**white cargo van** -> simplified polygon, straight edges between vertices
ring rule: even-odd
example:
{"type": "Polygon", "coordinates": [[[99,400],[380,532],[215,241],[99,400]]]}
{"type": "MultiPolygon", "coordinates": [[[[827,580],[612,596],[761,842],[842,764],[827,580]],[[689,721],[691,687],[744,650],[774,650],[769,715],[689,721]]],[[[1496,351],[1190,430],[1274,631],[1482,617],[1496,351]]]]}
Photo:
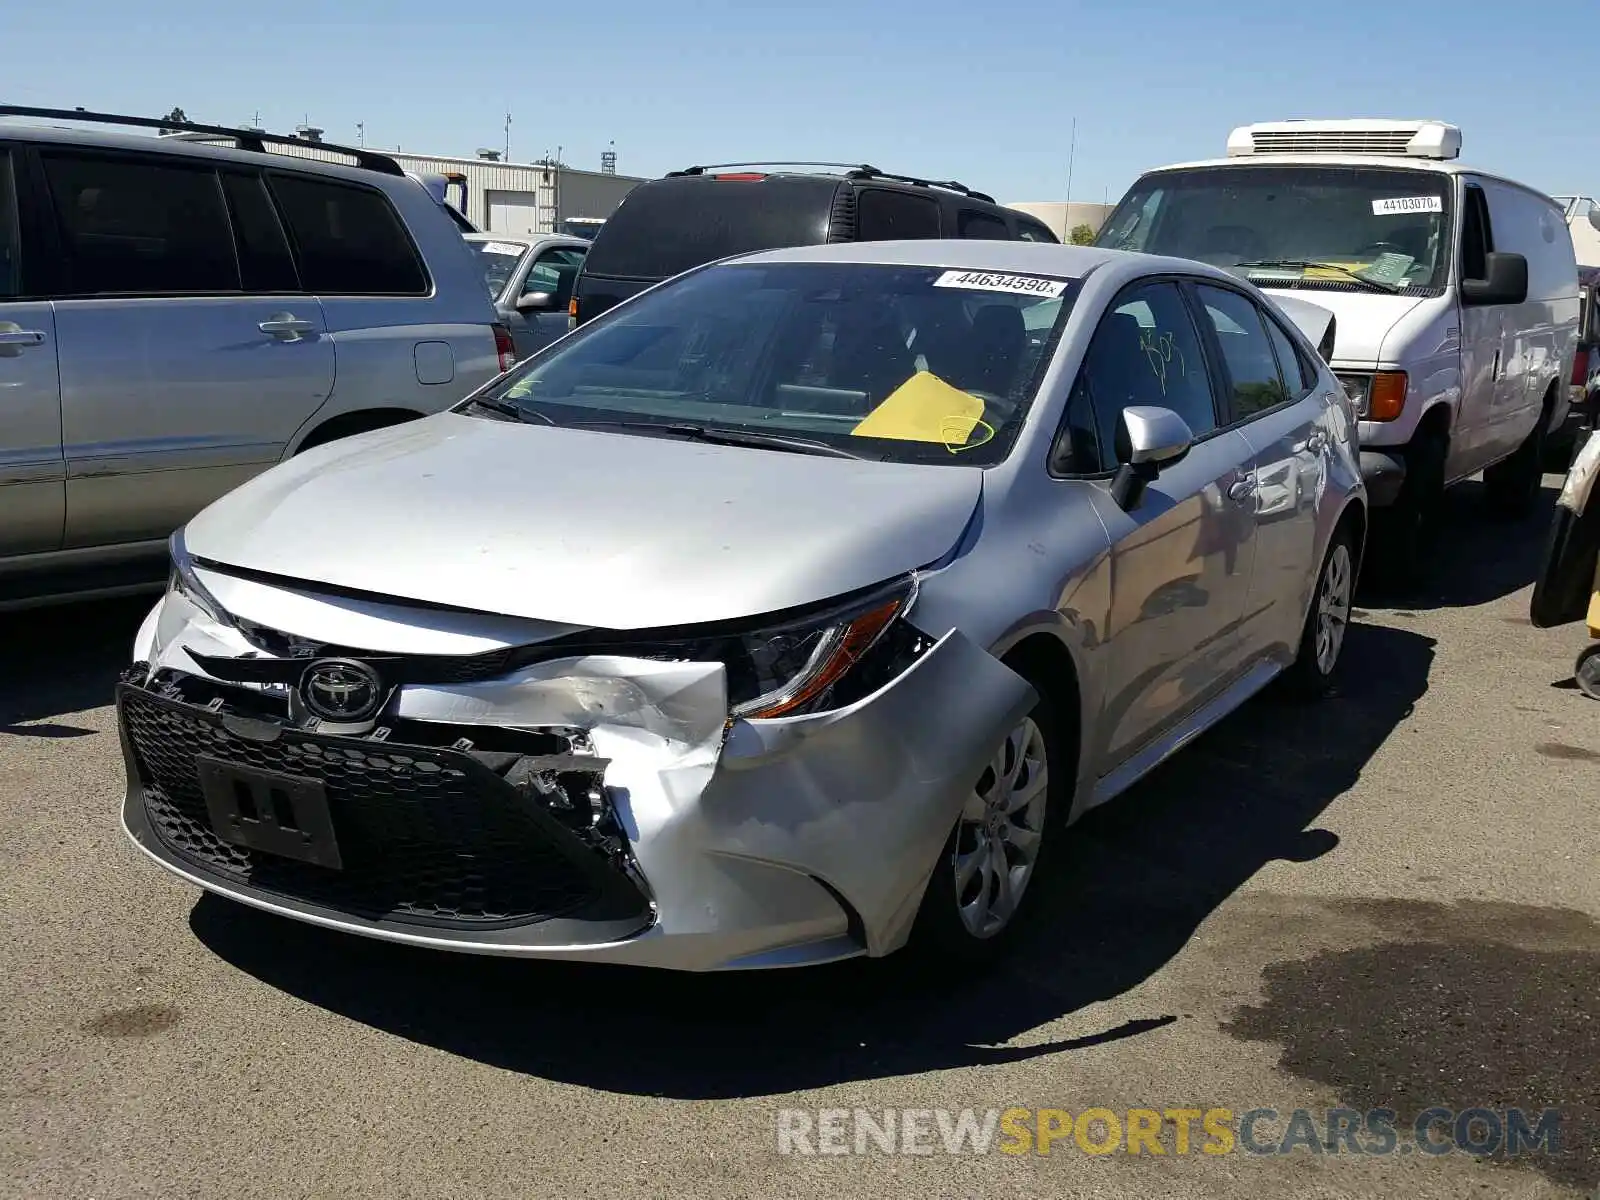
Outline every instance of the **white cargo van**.
{"type": "Polygon", "coordinates": [[[1385,567],[1404,578],[1425,560],[1445,486],[1482,471],[1491,503],[1508,514],[1526,513],[1539,493],[1545,438],[1565,420],[1580,315],[1577,264],[1562,209],[1546,195],[1498,175],[1459,164],[1461,131],[1438,121],[1335,120],[1258,124],[1233,130],[1224,159],[1160,168],[1138,178],[1097,237],[1097,245],[1196,259],[1231,270],[1270,292],[1300,294],[1336,314],[1331,364],[1358,406],[1364,475],[1376,513],[1372,539],[1385,567]]]}

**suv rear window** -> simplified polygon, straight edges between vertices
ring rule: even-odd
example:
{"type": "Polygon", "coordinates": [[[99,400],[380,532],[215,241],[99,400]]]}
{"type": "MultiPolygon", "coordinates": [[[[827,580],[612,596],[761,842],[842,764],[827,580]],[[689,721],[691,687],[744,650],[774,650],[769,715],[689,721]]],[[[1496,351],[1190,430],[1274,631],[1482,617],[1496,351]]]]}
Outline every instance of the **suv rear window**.
{"type": "Polygon", "coordinates": [[[928,197],[882,188],[864,188],[859,192],[857,218],[857,238],[862,241],[884,241],[908,239],[937,239],[940,235],[940,209],[938,201],[928,197]]]}
{"type": "Polygon", "coordinates": [[[690,177],[653,182],[634,188],[598,232],[585,262],[584,273],[623,279],[660,280],[731,255],[776,248],[824,243],[827,239],[837,181],[823,178],[770,178],[754,181],[690,177]]]}
{"type": "Polygon", "coordinates": [[[400,218],[382,193],[358,186],[274,172],[268,179],[296,248],[302,286],[309,292],[352,295],[425,295],[428,291],[428,278],[400,218]]]}

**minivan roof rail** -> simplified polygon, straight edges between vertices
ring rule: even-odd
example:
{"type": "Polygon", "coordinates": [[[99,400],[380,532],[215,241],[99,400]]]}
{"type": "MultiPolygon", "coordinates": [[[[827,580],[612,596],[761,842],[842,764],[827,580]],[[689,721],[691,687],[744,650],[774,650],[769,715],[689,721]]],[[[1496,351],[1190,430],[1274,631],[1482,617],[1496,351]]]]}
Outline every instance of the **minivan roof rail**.
{"type": "Polygon", "coordinates": [[[713,171],[730,170],[745,170],[758,167],[796,167],[829,169],[842,171],[847,179],[879,179],[910,184],[923,187],[933,187],[954,192],[982,202],[995,203],[993,196],[973,190],[956,181],[937,181],[882,171],[870,165],[833,162],[776,160],[698,165],[667,173],[667,178],[701,176],[713,171]]]}
{"type": "Polygon", "coordinates": [[[0,104],[0,117],[25,117],[51,121],[61,120],[198,133],[233,139],[240,150],[267,153],[267,145],[289,145],[326,151],[352,157],[358,167],[393,176],[405,176],[406,172],[392,157],[375,151],[288,135],[275,134],[262,130],[209,125],[192,122],[85,111],[81,109],[50,109],[0,104]]]}

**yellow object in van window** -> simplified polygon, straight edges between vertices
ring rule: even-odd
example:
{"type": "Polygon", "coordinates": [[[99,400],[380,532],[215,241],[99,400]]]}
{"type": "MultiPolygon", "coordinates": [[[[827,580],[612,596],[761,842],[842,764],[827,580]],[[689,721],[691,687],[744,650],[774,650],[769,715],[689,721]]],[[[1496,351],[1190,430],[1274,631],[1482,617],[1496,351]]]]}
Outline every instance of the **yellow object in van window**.
{"type": "Polygon", "coordinates": [[[983,418],[984,402],[978,397],[954,387],[930,372],[920,370],[893,392],[851,430],[852,435],[921,442],[956,447],[963,447],[983,418]]]}

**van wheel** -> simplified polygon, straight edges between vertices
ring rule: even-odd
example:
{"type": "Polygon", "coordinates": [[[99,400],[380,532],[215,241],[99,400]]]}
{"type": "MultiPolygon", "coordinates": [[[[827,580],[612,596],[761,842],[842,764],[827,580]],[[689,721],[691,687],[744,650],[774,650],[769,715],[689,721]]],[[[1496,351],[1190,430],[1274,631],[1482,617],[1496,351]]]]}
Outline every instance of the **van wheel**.
{"type": "Polygon", "coordinates": [[[1510,518],[1527,517],[1534,507],[1540,492],[1545,465],[1545,443],[1550,410],[1547,405],[1542,411],[1534,428],[1511,456],[1486,469],[1483,474],[1489,504],[1497,514],[1510,518]]]}
{"type": "Polygon", "coordinates": [[[975,781],[929,881],[911,934],[909,962],[919,966],[948,968],[953,962],[982,967],[997,958],[1025,925],[1043,888],[1040,874],[1055,857],[1063,838],[1076,785],[1076,762],[1065,741],[1056,706],[1040,680],[1030,679],[1040,699],[1001,740],[992,758],[975,781]]]}
{"type": "Polygon", "coordinates": [[[1406,453],[1407,475],[1394,505],[1372,512],[1370,537],[1372,572],[1380,586],[1412,589],[1425,579],[1436,555],[1443,508],[1448,439],[1439,433],[1422,434],[1406,453]]]}

